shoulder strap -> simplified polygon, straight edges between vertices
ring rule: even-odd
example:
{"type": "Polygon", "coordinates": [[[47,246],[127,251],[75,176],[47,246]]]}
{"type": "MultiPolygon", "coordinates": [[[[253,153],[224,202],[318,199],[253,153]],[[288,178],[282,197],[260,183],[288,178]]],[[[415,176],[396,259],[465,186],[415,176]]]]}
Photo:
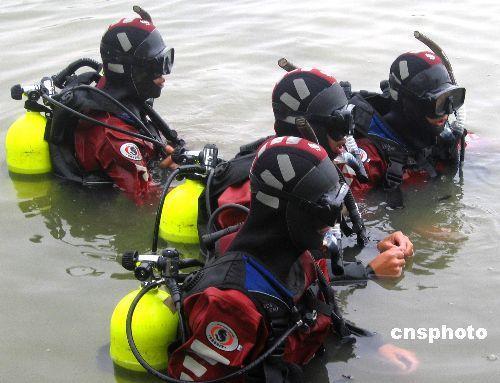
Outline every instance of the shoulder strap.
{"type": "Polygon", "coordinates": [[[403,207],[403,199],[402,192],[400,187],[403,181],[403,176],[408,160],[408,152],[397,143],[389,139],[381,137],[377,135],[368,133],[375,115],[384,124],[384,119],[372,105],[367,101],[366,97],[376,99],[376,97],[383,98],[383,95],[363,95],[363,93],[359,93],[354,95],[351,101],[357,106],[355,116],[355,128],[358,136],[367,137],[375,146],[387,164],[387,169],[384,178],[384,188],[387,193],[387,201],[389,205],[394,208],[398,208],[403,207]]]}
{"type": "Polygon", "coordinates": [[[216,287],[222,289],[234,289],[246,293],[244,286],[245,273],[244,262],[242,258],[242,254],[238,252],[228,252],[223,256],[209,260],[203,268],[187,277],[183,284],[183,299],[195,294],[203,291],[209,287],[216,287]]]}
{"type": "Polygon", "coordinates": [[[211,186],[211,198],[216,198],[226,189],[230,186],[244,181],[248,179],[250,171],[250,168],[256,153],[252,152],[232,159],[217,166],[214,173],[214,177],[211,186]]]}

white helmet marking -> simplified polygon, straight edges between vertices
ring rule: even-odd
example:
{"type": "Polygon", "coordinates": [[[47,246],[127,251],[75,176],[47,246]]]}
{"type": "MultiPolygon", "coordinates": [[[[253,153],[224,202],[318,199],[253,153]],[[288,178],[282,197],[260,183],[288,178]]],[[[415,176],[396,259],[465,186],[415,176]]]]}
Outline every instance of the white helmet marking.
{"type": "Polygon", "coordinates": [[[294,98],[294,97],[289,94],[285,92],[280,96],[280,100],[286,105],[290,108],[295,111],[297,111],[300,106],[300,102],[294,98]]]}
{"type": "Polygon", "coordinates": [[[266,169],[267,170],[263,171],[260,175],[260,178],[268,185],[276,189],[281,190],[283,189],[283,184],[277,179],[274,176],[270,171],[266,169]]]}
{"type": "Polygon", "coordinates": [[[276,137],[271,140],[270,145],[278,144],[282,142],[284,138],[285,137],[276,137]]]}
{"type": "Polygon", "coordinates": [[[124,72],[124,68],[122,64],[107,63],[109,64],[107,66],[110,71],[117,73],[123,74],[124,72]]]}
{"type": "Polygon", "coordinates": [[[398,100],[398,92],[395,90],[391,88],[389,89],[390,93],[390,94],[393,100],[396,101],[398,100]]]}
{"type": "Polygon", "coordinates": [[[320,146],[314,143],[308,143],[308,146],[313,149],[317,151],[320,151],[321,150],[320,146]]]}
{"type": "Polygon", "coordinates": [[[266,194],[259,191],[256,195],[256,199],[265,205],[270,207],[274,209],[278,209],[279,205],[279,198],[272,196],[266,194]]]}
{"type": "Polygon", "coordinates": [[[404,61],[400,61],[399,65],[400,75],[401,79],[404,80],[409,76],[409,73],[408,64],[406,60],[402,60],[404,61]]]}
{"type": "Polygon", "coordinates": [[[291,180],[295,177],[296,174],[292,164],[290,158],[287,154],[279,154],[281,155],[277,155],[277,159],[279,168],[282,176],[285,182],[287,182],[291,180]]]}
{"type": "Polygon", "coordinates": [[[308,88],[306,83],[305,83],[304,79],[300,78],[293,80],[294,85],[297,92],[299,96],[302,100],[309,96],[310,94],[310,92],[308,88]]]}
{"type": "Polygon", "coordinates": [[[128,52],[132,47],[132,45],[126,33],[124,32],[120,32],[122,33],[118,33],[117,36],[119,42],[124,52],[128,52]]]}
{"type": "Polygon", "coordinates": [[[263,145],[259,150],[257,154],[257,157],[261,157],[259,156],[265,151],[267,147],[267,143],[263,145]]]}
{"type": "Polygon", "coordinates": [[[301,139],[302,138],[290,136],[286,138],[286,144],[295,145],[299,143],[300,143],[301,139]]]}

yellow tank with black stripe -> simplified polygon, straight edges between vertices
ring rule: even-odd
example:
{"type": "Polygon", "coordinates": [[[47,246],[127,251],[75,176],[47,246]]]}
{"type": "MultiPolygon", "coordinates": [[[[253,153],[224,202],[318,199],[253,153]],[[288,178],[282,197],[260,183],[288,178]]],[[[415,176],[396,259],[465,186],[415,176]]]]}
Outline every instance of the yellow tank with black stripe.
{"type": "Polygon", "coordinates": [[[13,173],[30,175],[35,174],[42,174],[51,172],[52,170],[48,143],[44,139],[46,120],[44,116],[37,112],[27,111],[24,115],[17,119],[9,128],[5,140],[6,160],[9,171],[13,173]]]}

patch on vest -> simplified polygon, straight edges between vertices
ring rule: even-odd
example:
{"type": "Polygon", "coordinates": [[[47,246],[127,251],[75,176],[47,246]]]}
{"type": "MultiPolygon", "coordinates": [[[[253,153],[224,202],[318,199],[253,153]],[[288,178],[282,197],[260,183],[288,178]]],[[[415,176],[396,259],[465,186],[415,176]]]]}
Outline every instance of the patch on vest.
{"type": "Polygon", "coordinates": [[[120,148],[120,153],[125,157],[136,161],[140,161],[142,160],[142,156],[139,149],[136,144],[132,143],[124,143],[120,148]]]}
{"type": "Polygon", "coordinates": [[[236,334],[229,326],[222,322],[212,322],[207,325],[206,331],[206,336],[209,341],[217,348],[224,351],[233,351],[238,348],[238,338],[236,334]]]}

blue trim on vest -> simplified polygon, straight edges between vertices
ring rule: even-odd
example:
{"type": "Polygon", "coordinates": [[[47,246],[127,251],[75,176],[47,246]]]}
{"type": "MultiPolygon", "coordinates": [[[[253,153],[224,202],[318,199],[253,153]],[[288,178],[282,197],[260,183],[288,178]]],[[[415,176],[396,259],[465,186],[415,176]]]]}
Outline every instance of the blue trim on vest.
{"type": "Polygon", "coordinates": [[[115,113],[116,117],[117,117],[126,123],[132,126],[136,123],[136,120],[131,117],[128,113],[125,112],[116,114],[115,113]]]}
{"type": "Polygon", "coordinates": [[[245,263],[245,288],[249,291],[256,291],[268,294],[288,302],[293,299],[293,293],[285,287],[282,283],[278,281],[272,273],[252,258],[247,256],[242,256],[245,263]]]}
{"type": "Polygon", "coordinates": [[[375,115],[373,115],[368,131],[368,133],[385,139],[389,139],[405,147],[406,147],[402,139],[399,138],[382,119],[375,115]]]}

